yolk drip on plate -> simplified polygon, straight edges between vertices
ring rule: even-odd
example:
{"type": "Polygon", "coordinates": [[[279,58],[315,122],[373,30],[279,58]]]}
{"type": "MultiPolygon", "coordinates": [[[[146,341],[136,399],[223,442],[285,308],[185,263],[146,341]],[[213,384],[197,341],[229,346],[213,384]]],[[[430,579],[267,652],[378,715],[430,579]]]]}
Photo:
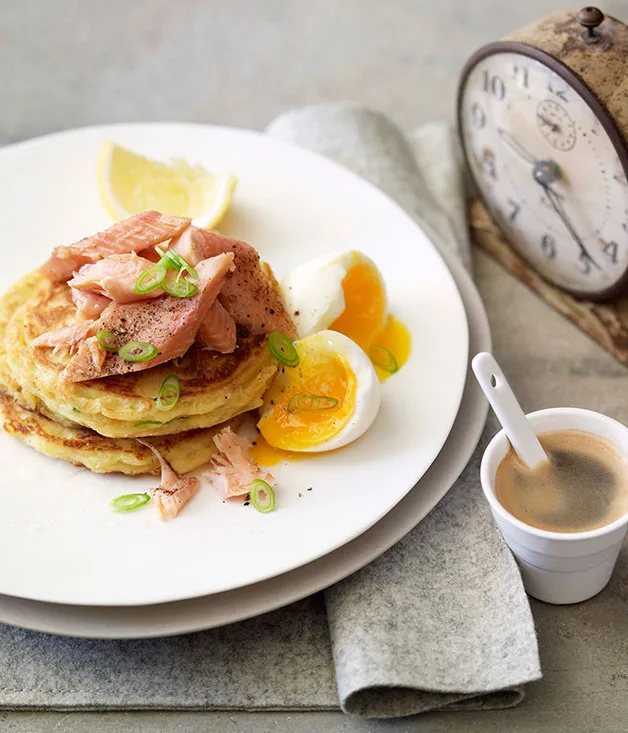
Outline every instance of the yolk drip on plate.
{"type": "MultiPolygon", "coordinates": [[[[387,320],[385,328],[376,339],[373,346],[384,347],[394,358],[397,371],[406,363],[410,355],[412,343],[410,332],[404,324],[394,316],[390,315],[387,320]]],[[[391,376],[394,372],[389,369],[383,369],[374,361],[376,371],[381,381],[384,381],[391,376]]]]}
{"type": "Polygon", "coordinates": [[[302,453],[280,449],[269,445],[263,436],[260,433],[255,439],[249,451],[254,460],[258,465],[267,467],[276,465],[285,460],[293,461],[311,458],[317,454],[309,453],[302,453]]]}
{"type": "MultiPolygon", "coordinates": [[[[346,358],[331,349],[322,348],[320,343],[299,342],[295,345],[299,356],[299,365],[294,368],[282,367],[264,398],[263,414],[258,426],[266,442],[279,449],[299,451],[324,444],[341,431],[349,421],[355,410],[356,377],[346,358]],[[316,409],[316,401],[312,402],[309,397],[325,397],[325,405],[316,409]]],[[[259,453],[263,453],[260,445],[259,453]]]]}

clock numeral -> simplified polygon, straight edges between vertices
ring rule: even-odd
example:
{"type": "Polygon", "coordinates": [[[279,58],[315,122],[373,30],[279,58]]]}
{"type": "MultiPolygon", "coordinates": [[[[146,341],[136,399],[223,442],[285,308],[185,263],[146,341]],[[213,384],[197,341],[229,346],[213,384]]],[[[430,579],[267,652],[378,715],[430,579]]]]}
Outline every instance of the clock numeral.
{"type": "Polygon", "coordinates": [[[553,94],[563,101],[567,103],[569,101],[567,98],[565,89],[558,89],[554,87],[552,77],[548,77],[547,90],[552,94],[553,94]]]}
{"type": "Polygon", "coordinates": [[[556,255],[556,242],[554,237],[550,234],[546,234],[542,236],[541,245],[541,250],[547,259],[551,260],[555,259],[556,255]]]}
{"type": "MultiPolygon", "coordinates": [[[[618,246],[616,242],[612,241],[603,246],[603,250],[610,260],[612,264],[617,264],[618,260],[618,246]]],[[[623,224],[624,228],[626,227],[626,224],[623,224]]]]}
{"type": "Polygon", "coordinates": [[[580,270],[581,274],[586,275],[590,274],[592,267],[592,262],[589,256],[584,252],[580,253],[579,261],[581,266],[580,270]]]}
{"type": "Polygon", "coordinates": [[[486,92],[490,92],[500,101],[504,99],[506,94],[506,88],[502,79],[496,75],[491,77],[488,71],[483,71],[483,90],[486,92]]]}
{"type": "Polygon", "coordinates": [[[509,205],[510,205],[512,209],[508,216],[508,220],[510,224],[513,224],[521,208],[520,204],[508,197],[507,201],[509,205]]]}
{"type": "Polygon", "coordinates": [[[529,71],[527,67],[515,64],[513,72],[514,72],[514,77],[521,87],[525,88],[529,88],[529,71]]]}
{"type": "Polygon", "coordinates": [[[496,167],[495,156],[493,152],[489,149],[485,148],[483,152],[482,163],[485,170],[488,175],[493,178],[496,178],[496,167]]]}
{"type": "Polygon", "coordinates": [[[476,128],[481,129],[485,127],[486,123],[486,115],[482,108],[478,103],[474,103],[471,108],[471,115],[473,124],[476,128]]]}

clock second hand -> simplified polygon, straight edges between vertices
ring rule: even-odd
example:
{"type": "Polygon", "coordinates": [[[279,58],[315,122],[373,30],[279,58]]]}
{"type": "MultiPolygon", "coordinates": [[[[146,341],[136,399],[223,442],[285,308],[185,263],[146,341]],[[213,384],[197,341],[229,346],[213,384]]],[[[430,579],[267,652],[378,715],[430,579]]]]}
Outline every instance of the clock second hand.
{"type": "Polygon", "coordinates": [[[574,240],[577,244],[581,253],[581,257],[585,258],[598,269],[601,269],[597,262],[591,256],[580,239],[563,209],[562,205],[557,194],[548,184],[538,180],[535,175],[535,180],[541,185],[554,210],[558,215],[574,240]]]}

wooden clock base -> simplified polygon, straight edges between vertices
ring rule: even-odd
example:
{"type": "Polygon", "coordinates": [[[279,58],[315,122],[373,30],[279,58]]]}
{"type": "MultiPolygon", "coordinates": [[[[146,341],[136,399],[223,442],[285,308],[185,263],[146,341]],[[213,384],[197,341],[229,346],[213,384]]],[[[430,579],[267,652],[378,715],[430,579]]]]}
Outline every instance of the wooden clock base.
{"type": "Polygon", "coordinates": [[[488,253],[553,307],[596,341],[619,361],[628,367],[628,295],[600,303],[574,298],[546,281],[519,256],[506,241],[480,199],[476,198],[469,202],[469,218],[472,240],[488,253]]]}

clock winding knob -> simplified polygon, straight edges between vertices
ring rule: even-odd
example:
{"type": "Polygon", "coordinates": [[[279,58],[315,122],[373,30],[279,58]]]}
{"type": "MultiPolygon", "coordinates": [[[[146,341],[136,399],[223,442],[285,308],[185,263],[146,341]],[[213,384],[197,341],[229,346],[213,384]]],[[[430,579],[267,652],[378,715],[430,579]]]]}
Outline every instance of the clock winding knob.
{"type": "Polygon", "coordinates": [[[602,11],[595,7],[591,6],[587,6],[578,12],[577,19],[581,26],[586,29],[585,33],[583,35],[584,40],[588,43],[597,43],[600,39],[599,35],[594,30],[603,22],[605,17],[602,11]]]}

